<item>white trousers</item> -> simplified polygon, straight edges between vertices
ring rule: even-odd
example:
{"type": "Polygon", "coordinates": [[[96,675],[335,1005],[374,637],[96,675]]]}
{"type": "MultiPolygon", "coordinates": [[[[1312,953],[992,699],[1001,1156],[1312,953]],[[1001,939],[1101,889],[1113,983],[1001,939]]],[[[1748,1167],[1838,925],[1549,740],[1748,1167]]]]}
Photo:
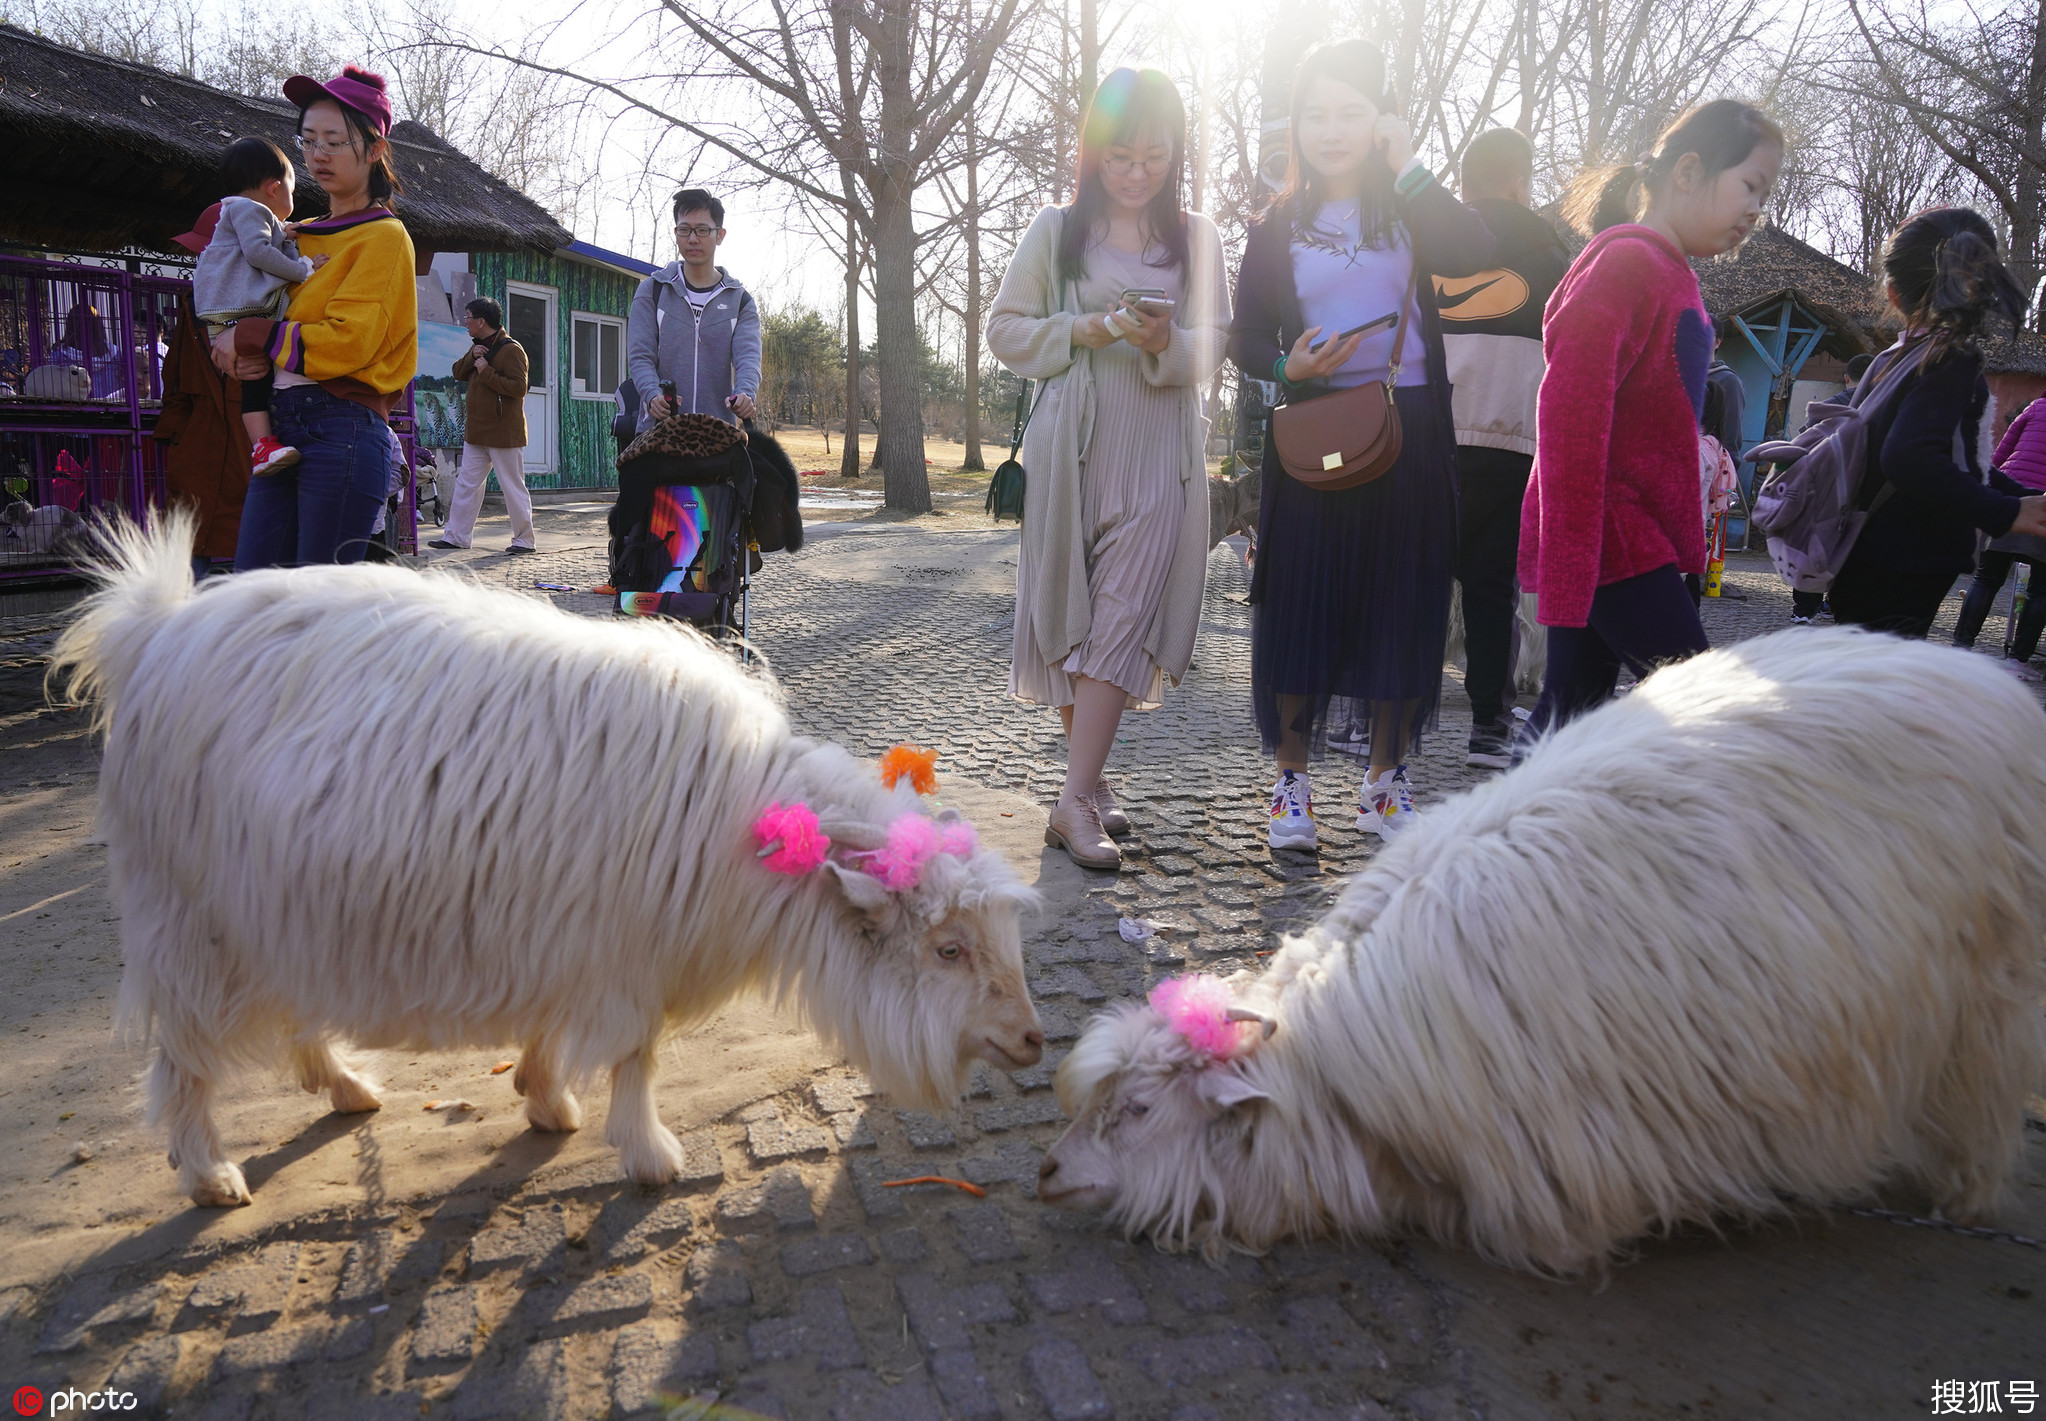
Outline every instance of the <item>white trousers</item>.
{"type": "Polygon", "coordinates": [[[456,474],[455,486],[442,537],[462,547],[469,547],[483,498],[487,476],[494,467],[510,515],[512,544],[529,548],[535,547],[532,503],[523,475],[523,449],[514,448],[489,448],[465,443],[456,474]]]}

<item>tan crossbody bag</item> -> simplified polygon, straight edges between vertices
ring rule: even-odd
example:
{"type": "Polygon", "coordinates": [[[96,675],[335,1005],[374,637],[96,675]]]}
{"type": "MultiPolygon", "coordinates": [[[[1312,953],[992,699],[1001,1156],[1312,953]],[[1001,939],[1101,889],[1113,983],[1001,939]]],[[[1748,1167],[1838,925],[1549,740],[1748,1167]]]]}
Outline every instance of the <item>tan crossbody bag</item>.
{"type": "Polygon", "coordinates": [[[1401,328],[1387,379],[1280,405],[1271,412],[1271,434],[1283,471],[1308,487],[1331,492],[1356,488],[1391,470],[1402,448],[1402,429],[1394,395],[1407,337],[1407,313],[1413,308],[1420,266],[1416,257],[1400,319],[1401,328]]]}

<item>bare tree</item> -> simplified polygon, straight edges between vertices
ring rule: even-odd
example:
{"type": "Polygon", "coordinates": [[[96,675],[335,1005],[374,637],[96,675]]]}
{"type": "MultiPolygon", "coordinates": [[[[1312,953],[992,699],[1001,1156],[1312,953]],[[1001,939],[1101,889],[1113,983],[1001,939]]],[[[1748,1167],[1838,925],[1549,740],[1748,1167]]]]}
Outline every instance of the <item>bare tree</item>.
{"type": "Polygon", "coordinates": [[[1972,5],[1934,9],[1923,0],[1849,0],[1849,9],[1883,96],[1905,114],[1921,135],[1978,183],[2007,225],[2011,266],[2028,285],[2042,273],[2042,195],[2046,195],[2046,0],[2032,0],[1985,14],[1972,5]]]}
{"type": "Polygon", "coordinates": [[[701,140],[732,164],[850,215],[873,256],[881,395],[879,453],[889,507],[922,513],[931,507],[924,460],[916,302],[919,194],[941,163],[957,127],[980,97],[992,61],[1014,29],[1022,0],[767,0],[765,9],[746,0],[723,0],[701,7],[678,0],[661,0],[662,31],[640,46],[640,67],[622,77],[503,55],[526,67],[577,81],[701,140]],[[705,99],[742,96],[758,111],[737,122],[709,118],[705,99]],[[664,53],[700,50],[708,61],[677,76],[664,53]],[[836,167],[852,181],[828,185],[822,175],[836,167]]]}

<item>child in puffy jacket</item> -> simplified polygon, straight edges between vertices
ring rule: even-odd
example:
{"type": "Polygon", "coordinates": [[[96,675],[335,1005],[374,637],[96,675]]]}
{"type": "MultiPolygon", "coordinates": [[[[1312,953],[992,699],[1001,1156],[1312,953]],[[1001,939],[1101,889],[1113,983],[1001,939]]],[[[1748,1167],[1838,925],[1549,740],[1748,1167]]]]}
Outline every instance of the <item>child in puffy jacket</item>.
{"type": "MultiPolygon", "coordinates": [[[[230,193],[218,204],[210,239],[200,252],[193,278],[196,309],[211,338],[247,316],[281,319],[288,308],[292,288],[306,281],[327,258],[301,256],[296,243],[296,226],[289,221],[295,202],[295,171],[282,149],[264,138],[243,138],[229,145],[221,168],[230,193]]],[[[264,477],[299,461],[299,450],[274,438],[270,410],[274,373],[241,382],[242,419],[252,447],[252,473],[264,477]]]]}
{"type": "MultiPolygon", "coordinates": [[[[2036,651],[2046,624],[2046,580],[2040,577],[2041,562],[2046,562],[2046,542],[2023,534],[2012,534],[1986,541],[1978,548],[1974,577],[1956,622],[1955,645],[1972,648],[1999,591],[2018,561],[2031,566],[2032,585],[2008,653],[2014,668],[2024,668],[2036,651]]],[[[2018,413],[2008,426],[1992,457],[1992,466],[2017,483],[2031,490],[2046,491],[2046,394],[2018,413]]],[[[2032,680],[2026,671],[2017,673],[2032,680]]]]}

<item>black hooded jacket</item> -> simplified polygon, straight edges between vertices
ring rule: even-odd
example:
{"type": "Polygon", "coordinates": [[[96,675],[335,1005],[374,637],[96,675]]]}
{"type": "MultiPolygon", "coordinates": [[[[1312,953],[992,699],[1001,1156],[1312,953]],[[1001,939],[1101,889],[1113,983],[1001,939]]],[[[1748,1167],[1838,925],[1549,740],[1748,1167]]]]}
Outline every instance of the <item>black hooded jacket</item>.
{"type": "Polygon", "coordinates": [[[1434,278],[1452,394],[1457,443],[1504,449],[1529,455],[1534,453],[1536,398],[1543,372],[1542,323],[1546,303],[1570,265],[1571,257],[1559,234],[1546,219],[1516,202],[1483,198],[1472,204],[1494,236],[1497,248],[1490,268],[1461,278],[1434,278]]]}

